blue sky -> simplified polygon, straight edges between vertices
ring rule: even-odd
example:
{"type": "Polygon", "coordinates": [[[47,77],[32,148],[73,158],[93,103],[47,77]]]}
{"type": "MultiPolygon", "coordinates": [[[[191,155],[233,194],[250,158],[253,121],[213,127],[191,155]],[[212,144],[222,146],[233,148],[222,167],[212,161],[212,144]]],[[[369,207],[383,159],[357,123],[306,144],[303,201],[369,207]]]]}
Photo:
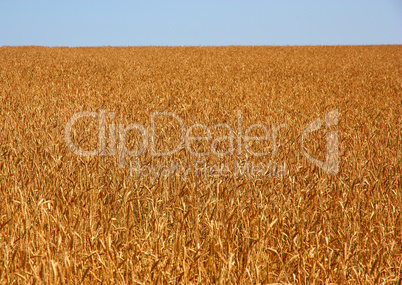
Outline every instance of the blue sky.
{"type": "Polygon", "coordinates": [[[366,0],[362,1],[352,0],[309,0],[305,1],[299,0],[265,1],[252,0],[244,1],[229,0],[145,1],[78,1],[70,0],[36,1],[0,0],[0,46],[9,45],[76,46],[129,46],[162,45],[178,46],[185,45],[197,46],[214,45],[357,45],[380,44],[402,44],[402,0],[366,0]]]}

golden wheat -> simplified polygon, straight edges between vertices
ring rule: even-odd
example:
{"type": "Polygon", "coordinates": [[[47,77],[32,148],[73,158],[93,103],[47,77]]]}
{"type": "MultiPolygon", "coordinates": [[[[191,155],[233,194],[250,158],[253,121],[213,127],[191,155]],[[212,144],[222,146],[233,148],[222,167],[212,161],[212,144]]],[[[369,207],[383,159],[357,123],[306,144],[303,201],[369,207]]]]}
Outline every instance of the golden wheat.
{"type": "MultiPolygon", "coordinates": [[[[223,284],[316,283],[385,284],[400,283],[402,279],[402,209],[401,174],[402,46],[338,47],[176,47],[78,48],[0,47],[0,283],[87,283],[149,284],[154,283],[219,283],[223,284]],[[74,114],[84,111],[98,112],[103,110],[116,116],[106,118],[108,135],[133,122],[150,131],[152,112],[172,112],[181,118],[186,127],[199,123],[209,128],[213,138],[232,133],[229,128],[213,128],[218,124],[226,124],[235,131],[234,151],[222,157],[210,154],[201,157],[191,154],[187,147],[167,157],[151,156],[150,146],[138,157],[127,156],[124,167],[118,167],[118,155],[112,151],[104,156],[82,157],[71,152],[64,138],[65,126],[74,114]],[[239,114],[244,127],[258,123],[268,126],[270,131],[284,123],[277,131],[275,163],[285,162],[286,172],[283,178],[260,175],[236,175],[230,168],[221,176],[217,168],[205,170],[204,165],[268,165],[269,157],[253,157],[247,150],[237,151],[239,114]],[[331,130],[339,131],[339,172],[332,176],[308,161],[301,151],[302,131],[308,124],[333,110],[339,111],[339,124],[335,127],[323,128],[311,135],[305,143],[307,151],[322,161],[325,155],[326,133],[331,130]],[[171,165],[198,165],[198,170],[171,176],[153,174],[151,169],[171,165]],[[131,168],[134,162],[150,172],[140,177],[131,168]]],[[[72,130],[72,142],[83,149],[92,150],[98,146],[98,121],[89,117],[77,121],[72,130]]],[[[160,117],[154,122],[157,127],[156,148],[162,152],[171,149],[181,141],[178,121],[160,117]]],[[[127,131],[125,142],[129,151],[141,148],[141,132],[127,131]]],[[[189,142],[189,148],[201,153],[210,149],[211,142],[189,142]]],[[[263,149],[272,154],[274,150],[271,143],[257,141],[250,144],[251,149],[263,149]]],[[[230,149],[230,141],[221,141],[215,148],[222,153],[230,149]]],[[[193,136],[204,136],[207,130],[199,126],[190,131],[193,136]]],[[[261,128],[249,135],[261,135],[261,128]]]]}

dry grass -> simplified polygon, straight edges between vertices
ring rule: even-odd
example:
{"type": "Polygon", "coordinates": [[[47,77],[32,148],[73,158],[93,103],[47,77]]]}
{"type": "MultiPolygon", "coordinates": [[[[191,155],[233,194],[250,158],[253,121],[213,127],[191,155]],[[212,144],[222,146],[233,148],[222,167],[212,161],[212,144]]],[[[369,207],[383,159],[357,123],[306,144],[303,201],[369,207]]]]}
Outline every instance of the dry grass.
{"type": "MultiPolygon", "coordinates": [[[[402,46],[368,46],[361,47],[188,47],[83,48],[1,47],[0,55],[0,283],[111,283],[134,284],[165,283],[207,283],[238,284],[301,283],[400,284],[402,279],[402,205],[401,176],[402,46]],[[269,126],[287,125],[278,132],[278,152],[275,162],[285,162],[289,173],[285,178],[261,177],[197,177],[191,172],[186,182],[178,177],[139,178],[130,175],[129,162],[137,160],[144,165],[157,166],[173,162],[192,166],[198,159],[185,149],[169,157],[152,157],[148,151],[137,159],[128,157],[125,169],[117,168],[117,156],[80,157],[70,152],[63,138],[66,123],[75,112],[101,110],[116,113],[115,124],[138,123],[150,128],[150,113],[154,111],[170,111],[181,117],[186,125],[201,123],[210,127],[219,123],[226,123],[236,129],[237,111],[241,111],[244,126],[259,122],[269,126]],[[301,135],[304,127],[334,108],[339,111],[340,169],[338,175],[329,175],[309,162],[301,153],[301,135]]],[[[87,150],[97,145],[97,120],[85,119],[74,126],[74,142],[87,150]]],[[[155,143],[160,150],[169,149],[177,143],[178,124],[157,121],[159,139],[155,143]]],[[[268,162],[268,157],[256,158],[244,151],[221,157],[210,155],[201,159],[207,163],[268,162]]],[[[306,146],[310,152],[321,159],[325,156],[325,128],[311,135],[306,146]]],[[[138,134],[132,131],[126,140],[131,149],[138,148],[138,134]]],[[[201,144],[192,146],[200,151],[209,147],[201,144]]],[[[256,145],[272,152],[272,145],[256,145]]],[[[213,130],[214,138],[226,130],[213,130]]],[[[229,147],[224,142],[218,147],[223,151],[229,147]]]]}

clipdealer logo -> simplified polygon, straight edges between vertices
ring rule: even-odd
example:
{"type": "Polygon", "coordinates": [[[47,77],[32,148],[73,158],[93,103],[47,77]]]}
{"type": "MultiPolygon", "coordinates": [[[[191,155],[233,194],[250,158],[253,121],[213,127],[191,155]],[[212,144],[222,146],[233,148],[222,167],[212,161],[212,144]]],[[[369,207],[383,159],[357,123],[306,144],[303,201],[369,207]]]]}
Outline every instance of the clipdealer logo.
{"type": "MultiPolygon", "coordinates": [[[[260,123],[249,125],[243,133],[242,115],[241,110],[237,112],[236,133],[231,126],[225,123],[217,124],[211,128],[204,124],[197,123],[187,127],[179,116],[172,112],[151,112],[150,117],[150,130],[140,124],[132,123],[127,125],[111,123],[107,124],[107,118],[112,121],[116,118],[116,113],[100,109],[99,112],[85,111],[74,114],[68,121],[65,127],[64,138],[67,146],[72,153],[82,157],[103,156],[118,156],[118,168],[125,168],[127,157],[137,158],[147,152],[154,157],[162,157],[171,156],[185,148],[192,155],[199,157],[214,155],[220,157],[237,154],[241,155],[244,148],[250,156],[260,157],[270,155],[274,158],[278,150],[277,141],[278,134],[281,129],[286,127],[286,123],[270,128],[260,123]],[[168,117],[178,123],[180,127],[180,141],[175,148],[164,152],[156,150],[156,130],[155,121],[157,117],[168,117]],[[73,144],[71,132],[77,121],[84,118],[93,118],[98,120],[98,145],[96,149],[85,150],[73,144]],[[128,149],[126,145],[126,137],[128,133],[133,131],[139,133],[142,139],[139,149],[128,149]],[[248,143],[254,141],[271,141],[272,152],[258,152],[252,149],[248,143]],[[191,142],[211,142],[208,152],[197,152],[191,146],[191,142]],[[229,134],[212,139],[211,129],[215,131],[224,128],[229,134]],[[217,150],[217,145],[223,141],[228,141],[228,147],[226,151],[217,150]],[[203,130],[205,136],[191,136],[195,129],[203,130]],[[256,137],[249,135],[256,130],[261,130],[265,135],[256,137]]],[[[313,157],[305,150],[304,143],[307,136],[321,128],[321,119],[316,119],[303,130],[301,146],[302,154],[313,164],[330,174],[335,175],[339,170],[339,153],[338,130],[327,132],[326,160],[321,161],[313,157]]],[[[325,114],[325,122],[328,127],[337,125],[339,116],[338,111],[334,110],[325,114]]]]}

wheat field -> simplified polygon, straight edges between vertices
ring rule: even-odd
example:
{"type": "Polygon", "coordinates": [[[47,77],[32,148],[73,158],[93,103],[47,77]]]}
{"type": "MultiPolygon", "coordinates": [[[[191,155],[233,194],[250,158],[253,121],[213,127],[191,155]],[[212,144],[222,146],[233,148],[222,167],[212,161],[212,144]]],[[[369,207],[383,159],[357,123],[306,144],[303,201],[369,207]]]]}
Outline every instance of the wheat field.
{"type": "Polygon", "coordinates": [[[52,48],[31,46],[27,47],[0,47],[0,284],[9,284],[269,284],[402,284],[402,46],[264,47],[136,47],[52,48]],[[328,132],[337,132],[338,171],[331,173],[309,160],[306,153],[321,161],[326,159],[328,132]],[[77,119],[71,126],[70,139],[75,147],[87,151],[103,149],[92,156],[80,156],[66,142],[66,126],[78,112],[98,114],[77,119]],[[166,153],[181,145],[183,132],[203,140],[188,140],[172,154],[159,156],[152,152],[166,153]],[[303,137],[305,127],[319,118],[322,126],[303,137]],[[325,115],[336,110],[337,124],[325,124],[325,115]],[[268,135],[269,140],[247,140],[247,135],[257,137],[268,135]],[[104,140],[99,139],[103,117],[104,140]],[[246,127],[259,123],[247,133],[246,127]],[[265,152],[260,157],[252,153],[265,152]]]}

